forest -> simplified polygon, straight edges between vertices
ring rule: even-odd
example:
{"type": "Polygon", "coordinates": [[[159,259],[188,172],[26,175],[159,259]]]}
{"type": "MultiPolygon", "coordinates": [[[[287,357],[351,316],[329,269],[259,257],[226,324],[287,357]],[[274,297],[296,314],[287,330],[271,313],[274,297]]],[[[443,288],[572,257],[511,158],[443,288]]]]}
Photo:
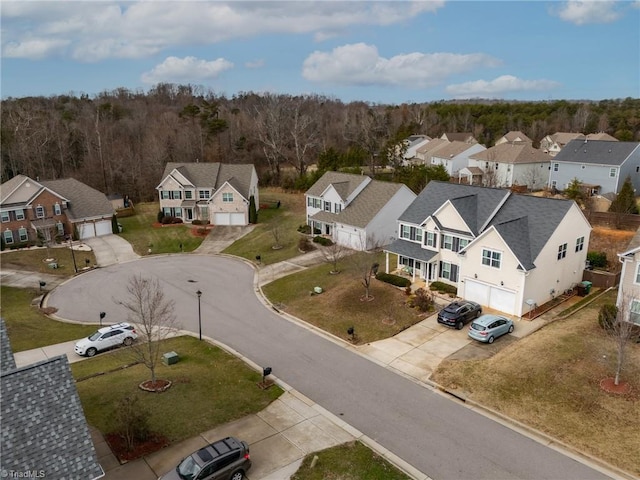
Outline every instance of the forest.
{"type": "Polygon", "coordinates": [[[48,97],[6,98],[1,103],[2,183],[19,173],[38,179],[75,178],[107,194],[120,193],[136,201],[149,201],[155,199],[155,190],[167,162],[196,162],[254,163],[262,184],[305,189],[325,170],[364,168],[373,175],[379,167],[392,166],[394,180],[405,182],[417,192],[423,187],[427,178],[437,178],[442,174],[427,167],[401,167],[397,162],[399,146],[408,135],[421,134],[437,137],[446,132],[471,132],[479,142],[488,147],[508,131],[519,130],[532,139],[536,148],[543,136],[557,132],[607,133],[622,141],[640,141],[640,99],[627,98],[596,101],[576,101],[512,102],[487,100],[445,101],[417,104],[386,105],[361,102],[344,103],[337,99],[316,95],[295,96],[278,94],[240,93],[229,98],[202,87],[190,85],[160,84],[145,92],[118,89],[93,96],[68,94],[48,97]]]}

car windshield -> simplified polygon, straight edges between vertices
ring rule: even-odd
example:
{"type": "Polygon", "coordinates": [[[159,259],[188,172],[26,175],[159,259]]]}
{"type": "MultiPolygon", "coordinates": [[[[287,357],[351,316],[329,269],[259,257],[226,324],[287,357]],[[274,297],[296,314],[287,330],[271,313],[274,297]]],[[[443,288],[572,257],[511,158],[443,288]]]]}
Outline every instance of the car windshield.
{"type": "Polygon", "coordinates": [[[188,456],[177,466],[177,471],[181,479],[190,480],[196,478],[201,469],[192,456],[188,456]]]}
{"type": "Polygon", "coordinates": [[[98,331],[94,332],[92,335],[87,338],[92,341],[96,341],[99,337],[100,339],[101,333],[98,331]]]}

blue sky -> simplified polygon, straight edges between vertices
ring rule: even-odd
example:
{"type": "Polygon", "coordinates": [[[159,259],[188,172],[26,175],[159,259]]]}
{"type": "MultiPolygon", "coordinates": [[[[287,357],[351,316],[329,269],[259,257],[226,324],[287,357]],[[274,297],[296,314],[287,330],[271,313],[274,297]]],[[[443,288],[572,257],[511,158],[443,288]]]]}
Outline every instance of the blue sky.
{"type": "Polygon", "coordinates": [[[2,0],[1,7],[1,98],[72,93],[93,95],[121,87],[147,91],[159,82],[199,85],[229,97],[239,92],[271,92],[287,94],[318,94],[349,101],[394,104],[468,98],[488,98],[510,100],[602,99],[640,97],[640,1],[432,1],[428,2],[282,1],[163,1],[127,2],[2,0]]]}

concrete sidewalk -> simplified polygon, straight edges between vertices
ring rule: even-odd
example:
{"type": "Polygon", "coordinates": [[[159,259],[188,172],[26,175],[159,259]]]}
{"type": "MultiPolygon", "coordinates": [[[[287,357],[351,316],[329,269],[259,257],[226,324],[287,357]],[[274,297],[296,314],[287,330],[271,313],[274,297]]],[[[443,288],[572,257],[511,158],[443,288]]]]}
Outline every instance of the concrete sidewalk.
{"type": "Polygon", "coordinates": [[[103,267],[118,263],[122,263],[140,258],[140,256],[134,252],[131,244],[121,237],[115,234],[101,236],[83,240],[93,251],[98,266],[103,267]]]}

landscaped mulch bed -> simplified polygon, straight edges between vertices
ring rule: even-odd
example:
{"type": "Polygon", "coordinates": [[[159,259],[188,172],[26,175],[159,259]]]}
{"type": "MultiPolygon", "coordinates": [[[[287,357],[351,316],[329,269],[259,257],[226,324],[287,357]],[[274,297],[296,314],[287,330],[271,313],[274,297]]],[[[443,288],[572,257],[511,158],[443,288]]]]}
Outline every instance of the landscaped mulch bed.
{"type": "Polygon", "coordinates": [[[169,445],[170,443],[168,439],[160,435],[152,434],[147,441],[136,443],[131,451],[128,449],[126,443],[122,436],[116,433],[105,434],[105,439],[114,454],[120,463],[125,463],[129,461],[137,459],[155,452],[169,445]]]}

